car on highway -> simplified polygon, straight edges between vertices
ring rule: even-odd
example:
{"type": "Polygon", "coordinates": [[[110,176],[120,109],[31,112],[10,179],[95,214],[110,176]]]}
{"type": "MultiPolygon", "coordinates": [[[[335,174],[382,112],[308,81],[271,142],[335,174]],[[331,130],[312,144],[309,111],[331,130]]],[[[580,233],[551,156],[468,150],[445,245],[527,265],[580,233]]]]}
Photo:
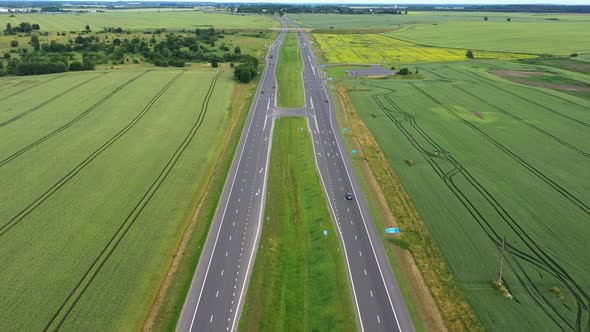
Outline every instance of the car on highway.
{"type": "Polygon", "coordinates": [[[353,194],[351,193],[346,193],[345,195],[345,199],[348,200],[352,200],[353,198],[353,194]]]}

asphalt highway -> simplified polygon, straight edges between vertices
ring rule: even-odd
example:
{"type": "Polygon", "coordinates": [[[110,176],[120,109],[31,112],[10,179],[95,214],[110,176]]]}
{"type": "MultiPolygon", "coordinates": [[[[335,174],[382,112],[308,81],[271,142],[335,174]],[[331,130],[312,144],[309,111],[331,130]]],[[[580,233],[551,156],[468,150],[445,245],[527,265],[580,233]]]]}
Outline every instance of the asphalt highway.
{"type": "Polygon", "coordinates": [[[252,269],[261,230],[272,136],[273,120],[272,111],[275,104],[275,64],[285,32],[282,32],[274,43],[270,46],[261,80],[228,175],[213,221],[177,325],[177,331],[236,331],[239,321],[239,314],[243,306],[249,276],[252,269]]]}
{"type": "MultiPolygon", "coordinates": [[[[306,108],[300,109],[279,109],[276,105],[276,87],[275,64],[279,55],[279,47],[285,35],[285,29],[270,47],[261,80],[244,129],[217,209],[177,326],[177,331],[236,331],[257,249],[262,223],[274,119],[281,116],[306,116],[313,141],[316,164],[334,221],[344,250],[360,331],[414,331],[412,323],[388,261],[358,181],[336,124],[335,113],[325,79],[317,65],[309,44],[303,33],[297,32],[304,66],[302,76],[304,84],[306,108]],[[345,193],[353,193],[353,200],[345,200],[345,193]]],[[[285,21],[281,21],[283,28],[287,26],[285,21]]]]}
{"type": "Polygon", "coordinates": [[[297,32],[304,66],[303,75],[306,106],[312,110],[312,116],[308,118],[309,126],[312,134],[316,163],[332,216],[338,230],[344,251],[359,324],[361,331],[414,331],[413,325],[381,242],[365,198],[363,194],[341,135],[342,128],[338,128],[332,99],[327,89],[326,80],[317,64],[311,46],[303,32],[297,32]],[[353,200],[345,200],[346,193],[353,193],[353,200]]]}

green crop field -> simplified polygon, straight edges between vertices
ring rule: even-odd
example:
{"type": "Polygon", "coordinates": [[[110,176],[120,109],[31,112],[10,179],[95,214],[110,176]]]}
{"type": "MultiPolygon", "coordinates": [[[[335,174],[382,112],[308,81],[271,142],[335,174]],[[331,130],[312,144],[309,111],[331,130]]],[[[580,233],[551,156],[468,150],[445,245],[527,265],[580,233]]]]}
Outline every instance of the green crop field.
{"type": "Polygon", "coordinates": [[[207,13],[199,11],[163,12],[110,11],[103,13],[61,14],[16,14],[14,18],[4,14],[0,15],[0,25],[3,29],[6,24],[10,23],[15,26],[22,22],[36,23],[40,25],[42,31],[81,31],[89,24],[93,30],[102,29],[106,27],[120,27],[126,30],[136,31],[154,29],[165,29],[172,30],[204,28],[211,26],[218,28],[267,28],[279,26],[277,21],[261,16],[234,15],[217,13],[207,13]]]}
{"type": "Polygon", "coordinates": [[[389,34],[396,37],[422,44],[444,47],[467,48],[481,50],[544,54],[567,55],[574,53],[590,53],[590,15],[580,15],[587,20],[569,21],[556,20],[532,21],[514,19],[510,22],[496,20],[469,22],[442,22],[436,25],[424,24],[406,26],[389,34]]]}
{"type": "Polygon", "coordinates": [[[344,29],[393,29],[398,27],[398,25],[429,24],[444,22],[483,22],[483,18],[487,16],[490,22],[497,21],[505,21],[509,16],[513,22],[548,22],[548,19],[557,19],[561,22],[589,22],[590,18],[586,15],[553,14],[513,13],[465,12],[447,12],[443,11],[431,12],[414,12],[410,11],[407,15],[351,15],[329,14],[288,14],[289,18],[302,25],[309,28],[320,29],[333,29],[337,30],[344,29]]]}
{"type": "Polygon", "coordinates": [[[487,330],[549,331],[554,330],[588,330],[590,318],[590,266],[588,262],[588,252],[590,201],[589,173],[590,165],[590,100],[580,98],[544,88],[530,87],[504,80],[489,73],[488,69],[529,70],[534,67],[511,62],[489,62],[476,65],[470,64],[422,65],[420,69],[423,80],[347,80],[340,82],[346,86],[357,111],[374,136],[442,251],[459,288],[464,294],[487,330]],[[503,282],[513,298],[508,298],[493,287],[492,282],[497,278],[500,267],[500,247],[504,237],[506,241],[503,282]]]}
{"type": "Polygon", "coordinates": [[[335,228],[332,222],[314,162],[312,145],[306,121],[302,118],[286,118],[277,120],[274,131],[265,217],[259,248],[240,324],[240,331],[351,331],[356,329],[355,314],[344,260],[335,228]],[[329,231],[327,237],[322,234],[323,230],[329,231]]]}
{"type": "Polygon", "coordinates": [[[136,330],[140,329],[198,201],[203,195],[223,144],[210,144],[223,141],[229,122],[234,116],[229,107],[235,84],[230,70],[215,69],[163,70],[128,70],[7,78],[0,79],[0,188],[0,267],[0,331],[56,329],[75,330],[136,330]]]}
{"type": "Polygon", "coordinates": [[[302,61],[297,38],[296,33],[287,33],[280,49],[276,66],[276,75],[278,87],[278,98],[277,103],[279,107],[291,108],[302,107],[305,105],[304,98],[302,76],[302,61]]]}

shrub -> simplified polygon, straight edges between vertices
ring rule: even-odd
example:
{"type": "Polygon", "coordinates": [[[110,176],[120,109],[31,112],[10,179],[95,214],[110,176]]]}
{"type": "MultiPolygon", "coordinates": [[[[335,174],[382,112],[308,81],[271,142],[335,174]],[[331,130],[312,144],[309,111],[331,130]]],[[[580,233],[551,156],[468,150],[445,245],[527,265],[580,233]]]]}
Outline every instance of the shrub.
{"type": "Polygon", "coordinates": [[[408,68],[406,67],[402,68],[398,71],[399,76],[400,75],[408,75],[410,72],[408,68]]]}
{"type": "Polygon", "coordinates": [[[470,50],[469,49],[466,53],[466,57],[470,59],[474,59],[474,55],[472,51],[470,50]]]}
{"type": "Polygon", "coordinates": [[[69,71],[80,71],[84,70],[83,64],[77,61],[76,61],[69,64],[69,71]]]}
{"type": "Polygon", "coordinates": [[[569,56],[572,57],[576,57],[579,55],[577,53],[573,53],[569,56]]]}
{"type": "Polygon", "coordinates": [[[10,46],[13,47],[17,47],[19,46],[19,42],[16,40],[11,40],[10,42],[10,46]]]}

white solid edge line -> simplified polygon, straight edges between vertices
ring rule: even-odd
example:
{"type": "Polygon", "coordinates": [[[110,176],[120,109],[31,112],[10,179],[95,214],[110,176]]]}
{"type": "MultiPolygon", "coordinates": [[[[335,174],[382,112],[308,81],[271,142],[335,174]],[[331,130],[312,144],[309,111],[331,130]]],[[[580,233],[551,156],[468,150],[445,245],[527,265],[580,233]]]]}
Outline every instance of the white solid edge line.
{"type": "MultiPolygon", "coordinates": [[[[333,222],[337,230],[339,235],[340,241],[343,247],[347,270],[355,302],[355,307],[359,321],[359,324],[363,332],[364,328],[361,315],[353,279],[347,252],[346,245],[339,227],[337,224],[337,220],[334,209],[331,202],[329,198],[329,194],[327,191],[327,187],[322,176],[317,159],[317,153],[314,144],[311,144],[314,152],[314,162],[316,166],[317,171],[323,186],[323,190],[325,194],[325,199],[327,200],[330,207],[330,211],[333,218],[333,222]]],[[[312,132],[308,117],[307,117],[308,129],[312,132]]],[[[319,127],[315,129],[319,131],[319,127]]],[[[311,133],[312,138],[314,135],[311,133]]]]}
{"type": "MultiPolygon", "coordinates": [[[[384,279],[383,273],[372,242],[366,223],[363,213],[357,198],[355,201],[359,210],[366,231],[380,274],[382,280],[387,293],[390,304],[395,317],[396,323],[400,332],[402,331],[395,309],[393,305],[387,284],[384,279]]],[[[353,191],[356,197],[359,197],[356,192],[355,188],[352,182],[349,171],[343,156],[342,156],[342,160],[350,183],[353,191]]],[[[333,124],[332,113],[332,103],[328,102],[329,106],[330,116],[330,124],[333,131],[336,136],[336,130],[333,124]]],[[[321,79],[323,89],[326,96],[331,101],[331,96],[328,92],[326,88],[325,81],[321,79]]],[[[340,145],[340,141],[336,138],[337,145],[340,153],[342,155],[342,151],[340,145]]]]}
{"type": "Polygon", "coordinates": [[[270,153],[272,146],[273,133],[274,129],[274,118],[271,123],[270,132],[269,137],[270,135],[267,151],[266,169],[265,176],[263,184],[263,193],[261,199],[261,201],[259,217],[255,239],[250,256],[246,272],[240,293],[237,305],[232,324],[231,331],[235,330],[238,314],[242,311],[239,310],[244,293],[245,287],[250,274],[251,264],[253,260],[255,251],[257,251],[253,249],[258,247],[257,246],[260,238],[260,234],[263,217],[263,210],[265,206],[266,193],[266,189],[269,171],[268,170],[269,165],[270,161],[270,153]]]}
{"type": "MultiPolygon", "coordinates": [[[[192,330],[202,295],[203,290],[207,279],[210,266],[214,255],[220,232],[222,227],[225,214],[227,210],[237,175],[237,170],[238,170],[242,160],[243,153],[245,149],[247,139],[250,133],[251,126],[254,121],[254,113],[252,113],[242,148],[234,176],[232,183],[221,220],[214,244],[203,281],[199,294],[198,300],[195,308],[189,329],[189,332],[193,331],[192,330]]],[[[253,109],[255,111],[258,105],[260,97],[260,90],[263,88],[266,77],[266,72],[269,66],[268,63],[268,56],[266,59],[266,64],[263,75],[262,80],[258,87],[257,94],[256,102],[253,109]]],[[[273,44],[277,43],[277,38],[273,44]]]]}

